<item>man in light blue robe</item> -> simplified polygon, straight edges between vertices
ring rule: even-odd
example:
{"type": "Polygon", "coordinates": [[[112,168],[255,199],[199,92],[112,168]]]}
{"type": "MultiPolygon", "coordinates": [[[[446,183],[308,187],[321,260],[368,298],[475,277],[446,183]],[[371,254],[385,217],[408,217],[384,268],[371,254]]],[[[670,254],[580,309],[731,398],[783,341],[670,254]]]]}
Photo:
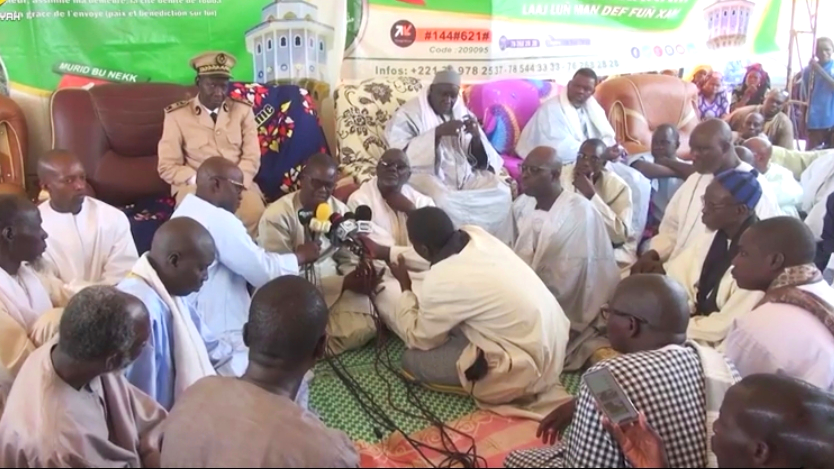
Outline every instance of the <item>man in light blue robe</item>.
{"type": "Polygon", "coordinates": [[[216,370],[228,366],[232,353],[231,347],[216,338],[184,297],[199,290],[206,278],[208,268],[215,260],[215,245],[208,231],[192,219],[180,218],[165,222],[155,234],[150,252],[143,255],[125,279],[116,288],[140,299],[149,311],[151,322],[151,336],[138,358],[125,372],[129,382],[150,396],[169,411],[178,396],[199,379],[217,374],[216,370]]]}
{"type": "Polygon", "coordinates": [[[217,249],[217,260],[208,268],[208,277],[202,288],[187,298],[211,331],[218,335],[219,339],[234,348],[234,356],[230,368],[235,376],[241,376],[248,363],[248,349],[242,341],[243,326],[248,320],[251,299],[248,284],[257,289],[272,279],[285,275],[299,275],[299,264],[311,262],[318,258],[320,248],[314,241],[297,247],[295,254],[282,254],[265,251],[252,240],[243,224],[235,215],[241,200],[244,176],[239,167],[225,158],[216,157],[206,160],[199,168],[196,175],[196,194],[187,194],[171,218],[187,217],[196,221],[206,228],[213,238],[217,249]]]}

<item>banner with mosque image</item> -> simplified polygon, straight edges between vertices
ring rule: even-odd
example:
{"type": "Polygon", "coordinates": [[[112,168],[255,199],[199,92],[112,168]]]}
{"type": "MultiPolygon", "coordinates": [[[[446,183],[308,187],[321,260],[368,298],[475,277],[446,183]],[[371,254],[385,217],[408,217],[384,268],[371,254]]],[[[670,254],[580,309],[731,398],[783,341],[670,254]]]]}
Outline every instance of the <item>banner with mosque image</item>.
{"type": "Polygon", "coordinates": [[[342,80],[359,80],[367,77],[407,75],[427,79],[439,69],[449,66],[455,67],[469,83],[511,76],[565,80],[581,67],[592,67],[600,76],[689,67],[701,62],[721,64],[780,50],[779,23],[790,15],[790,0],[413,0],[353,0],[349,2],[347,52],[342,68],[342,80]]]}

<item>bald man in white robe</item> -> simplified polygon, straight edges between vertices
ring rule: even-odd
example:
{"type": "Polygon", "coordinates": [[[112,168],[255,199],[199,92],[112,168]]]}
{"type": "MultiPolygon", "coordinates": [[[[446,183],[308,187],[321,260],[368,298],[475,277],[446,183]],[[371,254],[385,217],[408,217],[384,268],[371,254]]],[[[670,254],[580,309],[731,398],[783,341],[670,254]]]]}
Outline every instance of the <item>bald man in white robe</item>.
{"type": "Polygon", "coordinates": [[[601,309],[610,299],[620,279],[620,273],[606,226],[592,203],[582,196],[564,189],[560,182],[560,172],[564,171],[554,149],[547,147],[538,147],[527,156],[522,166],[522,186],[526,192],[514,202],[514,219],[518,233],[514,250],[537,274],[556,298],[571,322],[571,339],[567,350],[566,371],[580,370],[596,352],[610,345],[602,332],[601,309]]]}
{"type": "Polygon", "coordinates": [[[39,208],[43,222],[43,228],[49,236],[44,257],[45,264],[72,292],[93,284],[115,285],[124,278],[138,259],[138,253],[131,233],[129,221],[123,212],[101,201],[87,196],[86,174],[80,161],[71,153],[54,149],[39,160],[38,173],[40,181],[49,194],[49,199],[40,204],[39,208]]]}

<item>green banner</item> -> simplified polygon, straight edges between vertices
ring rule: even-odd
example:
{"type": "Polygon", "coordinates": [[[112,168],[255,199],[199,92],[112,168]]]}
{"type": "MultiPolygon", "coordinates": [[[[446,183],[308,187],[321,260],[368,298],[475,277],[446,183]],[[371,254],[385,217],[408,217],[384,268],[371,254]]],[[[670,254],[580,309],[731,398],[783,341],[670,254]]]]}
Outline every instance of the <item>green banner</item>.
{"type": "Polygon", "coordinates": [[[710,61],[732,60],[778,50],[774,41],[779,16],[786,14],[790,2],[777,0],[311,0],[0,0],[0,92],[8,93],[9,85],[23,93],[43,95],[65,86],[88,86],[108,82],[192,82],[194,73],[187,64],[190,58],[206,50],[224,50],[236,56],[235,79],[262,82],[310,79],[333,82],[335,76],[350,81],[388,75],[410,75],[425,79],[444,66],[454,66],[471,82],[514,76],[562,79],[580,67],[592,67],[602,75],[680,67],[710,61]],[[347,24],[334,25],[340,8],[347,8],[347,24]],[[346,50],[341,63],[341,41],[334,40],[346,34],[346,50]]]}

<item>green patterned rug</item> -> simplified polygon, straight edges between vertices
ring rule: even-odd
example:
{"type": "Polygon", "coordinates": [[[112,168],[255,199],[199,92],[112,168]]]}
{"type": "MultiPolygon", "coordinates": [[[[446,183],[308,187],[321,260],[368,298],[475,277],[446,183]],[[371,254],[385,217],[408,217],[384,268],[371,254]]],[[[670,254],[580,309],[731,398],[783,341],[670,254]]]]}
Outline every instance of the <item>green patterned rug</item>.
{"type": "MultiPolygon", "coordinates": [[[[344,367],[362,388],[370,394],[378,405],[384,409],[386,415],[395,422],[400,429],[409,434],[425,429],[430,425],[426,420],[406,414],[420,414],[417,408],[409,401],[408,385],[419,400],[445,422],[456,420],[476,410],[476,405],[470,397],[439,393],[417,386],[405,383],[381,364],[377,365],[377,352],[374,343],[363,348],[343,354],[338,358],[344,367]]],[[[389,436],[389,433],[375,425],[333,370],[330,364],[323,361],[316,366],[310,394],[310,406],[327,426],[342,430],[354,440],[375,443],[389,436]]],[[[393,340],[387,345],[391,363],[398,367],[404,350],[404,344],[398,340],[393,340]]],[[[569,392],[574,393],[578,390],[580,374],[564,374],[562,379],[569,392]]]]}

